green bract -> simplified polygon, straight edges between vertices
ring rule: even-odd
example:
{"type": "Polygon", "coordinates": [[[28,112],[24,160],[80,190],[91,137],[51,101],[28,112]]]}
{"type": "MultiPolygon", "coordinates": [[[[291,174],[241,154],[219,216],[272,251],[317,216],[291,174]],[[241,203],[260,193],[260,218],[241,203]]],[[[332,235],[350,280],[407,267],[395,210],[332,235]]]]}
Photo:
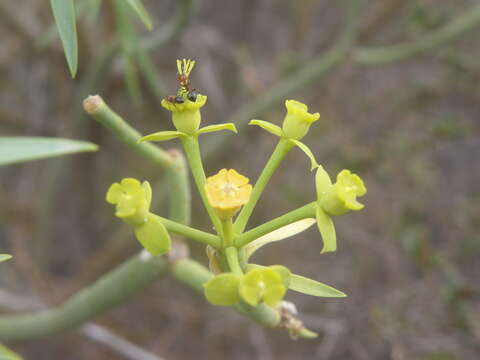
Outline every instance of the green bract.
{"type": "Polygon", "coordinates": [[[230,273],[224,273],[216,276],[203,285],[204,287],[205,295],[208,301],[214,305],[229,306],[233,305],[239,302],[240,298],[238,289],[241,277],[241,276],[230,273]]]}
{"type": "Polygon", "coordinates": [[[319,166],[316,175],[317,207],[316,214],[317,224],[323,239],[324,245],[322,252],[336,251],[336,237],[334,225],[331,216],[341,215],[351,210],[361,210],[364,206],[355,199],[366,194],[366,189],[363,182],[359,176],[350,172],[349,170],[343,170],[338,174],[336,183],[332,184],[330,177],[323,167],[319,166]]]}
{"type": "Polygon", "coordinates": [[[168,252],[171,248],[171,240],[168,232],[165,227],[159,219],[153,214],[147,214],[147,221],[144,223],[135,227],[135,234],[137,239],[148,252],[154,256],[161,255],[168,252]]]}
{"type": "Polygon", "coordinates": [[[286,100],[285,105],[287,109],[287,114],[285,117],[282,128],[285,137],[297,140],[301,140],[307,133],[312,123],[316,121],[320,118],[320,113],[312,113],[314,114],[308,112],[308,106],[298,101],[294,100],[286,100]]]}
{"type": "Polygon", "coordinates": [[[125,178],[119,183],[113,183],[108,190],[106,197],[106,201],[117,206],[115,215],[131,225],[139,225],[146,222],[151,200],[151,189],[150,184],[146,181],[141,184],[138,180],[131,178],[125,178]]]}
{"type": "Polygon", "coordinates": [[[180,95],[184,99],[183,103],[170,102],[168,99],[162,99],[161,105],[172,112],[172,120],[176,129],[188,135],[193,135],[199,128],[201,121],[201,117],[200,108],[205,105],[207,98],[205,95],[198,94],[195,102],[190,101],[187,97],[185,93],[180,95]]]}
{"type": "Polygon", "coordinates": [[[239,285],[239,292],[242,299],[251,306],[255,306],[262,302],[270,306],[275,306],[282,300],[286,292],[286,287],[284,283],[284,280],[278,272],[270,268],[254,268],[245,275],[242,278],[239,285]]]}

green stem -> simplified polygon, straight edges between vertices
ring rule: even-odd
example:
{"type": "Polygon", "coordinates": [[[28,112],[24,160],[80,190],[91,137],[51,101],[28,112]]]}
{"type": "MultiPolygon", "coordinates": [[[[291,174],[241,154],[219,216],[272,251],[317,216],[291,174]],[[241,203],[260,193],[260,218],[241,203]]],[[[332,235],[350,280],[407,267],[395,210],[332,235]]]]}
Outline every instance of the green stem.
{"type": "Polygon", "coordinates": [[[249,201],[240,212],[235,223],[235,232],[239,234],[243,232],[254,209],[262,193],[273,174],[287,154],[293,148],[294,144],[286,139],[281,138],[269,159],[266,165],[262,171],[254,187],[249,201]]]}
{"type": "Polygon", "coordinates": [[[169,153],[150,143],[137,143],[137,140],[141,138],[140,133],[127,124],[124,120],[109,107],[100,96],[96,95],[94,96],[90,96],[84,100],[84,109],[99,122],[110,130],[123,142],[135,151],[149,160],[163,167],[168,168],[172,166],[174,161],[169,153]]]}
{"type": "Polygon", "coordinates": [[[168,231],[181,235],[204,244],[209,245],[217,249],[222,247],[222,240],[218,236],[205,232],[190,227],[168,219],[155,215],[164,225],[168,231]]]}
{"type": "Polygon", "coordinates": [[[243,271],[242,270],[239,262],[238,251],[236,247],[232,246],[225,248],[225,253],[227,261],[228,264],[230,269],[234,274],[239,275],[243,275],[243,271]]]}
{"type": "Polygon", "coordinates": [[[226,248],[232,246],[233,246],[233,239],[234,235],[232,219],[230,217],[229,219],[223,220],[221,221],[222,225],[223,237],[223,247],[226,248]]]}
{"type": "Polygon", "coordinates": [[[76,327],[98,315],[120,304],[125,302],[148,286],[154,281],[168,272],[168,265],[162,257],[151,257],[146,260],[139,254],[102,277],[92,285],[82,290],[65,302],[62,306],[52,309],[19,315],[5,315],[0,317],[0,341],[10,341],[29,340],[55,334],[71,328],[76,327]]]}
{"type": "Polygon", "coordinates": [[[480,24],[480,4],[469,9],[446,25],[426,35],[415,41],[403,44],[378,47],[363,47],[354,51],[354,60],[359,63],[369,65],[374,65],[388,63],[406,59],[444,44],[456,38],[465,32],[480,24]]]}
{"type": "Polygon", "coordinates": [[[246,245],[252,241],[277,229],[295,222],[306,218],[315,217],[316,206],[316,202],[312,202],[302,207],[292,211],[279,217],[265,223],[242,234],[235,238],[235,246],[240,248],[246,245]]]}
{"type": "Polygon", "coordinates": [[[214,225],[215,229],[220,236],[222,233],[222,226],[220,220],[216,214],[213,208],[209,204],[204,186],[206,182],[206,178],[202,162],[198,140],[195,136],[188,136],[186,137],[182,137],[180,138],[184,147],[185,152],[199,193],[209,216],[213,225],[214,225]]]}

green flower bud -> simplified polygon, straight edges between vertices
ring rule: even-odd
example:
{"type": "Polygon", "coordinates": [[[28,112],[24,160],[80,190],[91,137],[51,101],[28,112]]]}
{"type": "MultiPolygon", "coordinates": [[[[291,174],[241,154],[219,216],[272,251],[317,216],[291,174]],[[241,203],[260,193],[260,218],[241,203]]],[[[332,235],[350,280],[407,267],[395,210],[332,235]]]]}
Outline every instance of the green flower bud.
{"type": "Polygon", "coordinates": [[[332,216],[343,214],[351,210],[359,210],[363,209],[364,205],[357,201],[357,197],[360,197],[366,194],[366,189],[362,180],[358,175],[352,173],[348,170],[343,170],[337,175],[337,179],[336,183],[326,188],[319,185],[320,180],[318,175],[317,178],[317,194],[319,198],[318,202],[322,209],[328,214],[332,216]]]}
{"type": "Polygon", "coordinates": [[[284,280],[278,272],[271,268],[254,268],[245,275],[242,278],[239,285],[239,293],[242,299],[251,306],[255,306],[262,302],[270,306],[275,306],[282,300],[286,292],[286,288],[284,280]]]}
{"type": "Polygon", "coordinates": [[[223,273],[216,276],[203,285],[206,298],[212,305],[229,306],[234,305],[240,301],[240,295],[239,297],[238,287],[240,282],[241,276],[230,273],[223,273]]]}
{"type": "Polygon", "coordinates": [[[141,184],[138,180],[131,178],[125,178],[119,183],[113,183],[108,190],[106,197],[106,202],[116,205],[116,211],[115,215],[127,223],[133,225],[140,225],[146,222],[149,211],[152,196],[150,184],[146,181],[141,184]]]}
{"type": "Polygon", "coordinates": [[[287,109],[287,114],[285,117],[282,128],[284,136],[291,139],[298,140],[302,139],[307,133],[312,123],[316,121],[320,118],[320,113],[309,113],[307,105],[304,104],[295,100],[286,100],[285,105],[287,109]]]}
{"type": "Polygon", "coordinates": [[[192,135],[199,129],[201,121],[201,114],[199,109],[205,105],[207,98],[205,95],[198,94],[194,102],[188,99],[186,93],[182,93],[177,96],[183,99],[183,103],[178,103],[174,100],[172,103],[168,98],[161,100],[161,105],[168,110],[172,112],[172,120],[176,129],[179,131],[189,135],[192,135]]]}

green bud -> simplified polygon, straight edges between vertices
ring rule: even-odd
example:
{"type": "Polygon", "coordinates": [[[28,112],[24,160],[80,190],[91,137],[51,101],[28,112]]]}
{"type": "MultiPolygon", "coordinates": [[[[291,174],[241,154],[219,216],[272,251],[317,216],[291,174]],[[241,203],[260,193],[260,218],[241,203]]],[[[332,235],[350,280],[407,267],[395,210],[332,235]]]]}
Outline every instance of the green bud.
{"type": "Polygon", "coordinates": [[[239,286],[239,292],[242,299],[251,306],[255,306],[262,302],[270,306],[275,306],[282,300],[286,292],[286,288],[282,276],[276,271],[270,268],[255,268],[242,277],[239,286]]]}
{"type": "Polygon", "coordinates": [[[152,196],[150,184],[146,181],[141,184],[138,180],[131,178],[125,178],[119,183],[113,183],[108,190],[106,197],[106,201],[117,206],[115,215],[127,223],[133,225],[140,225],[146,222],[149,211],[152,196]]]}
{"type": "Polygon", "coordinates": [[[234,305],[240,301],[240,295],[239,297],[238,287],[240,282],[241,276],[230,273],[223,273],[216,276],[203,285],[206,298],[212,305],[229,306],[234,305]]]}
{"type": "Polygon", "coordinates": [[[316,121],[320,118],[320,113],[309,113],[307,105],[304,104],[295,100],[286,100],[285,105],[287,109],[287,114],[285,117],[282,128],[285,137],[296,140],[302,139],[307,133],[312,123],[316,121]]]}

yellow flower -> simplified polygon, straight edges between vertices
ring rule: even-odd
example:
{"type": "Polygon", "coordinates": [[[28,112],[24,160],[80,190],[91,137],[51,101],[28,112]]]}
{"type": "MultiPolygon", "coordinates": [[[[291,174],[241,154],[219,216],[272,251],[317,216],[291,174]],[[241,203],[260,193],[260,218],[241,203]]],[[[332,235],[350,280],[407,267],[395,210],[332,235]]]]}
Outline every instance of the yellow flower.
{"type": "Polygon", "coordinates": [[[220,218],[225,219],[231,218],[240,208],[248,202],[252,191],[252,187],[249,183],[249,179],[241,175],[233,169],[222,169],[215,175],[208,178],[205,185],[205,189],[209,203],[217,212],[220,218]]]}
{"type": "Polygon", "coordinates": [[[285,117],[282,128],[284,136],[295,140],[299,140],[303,138],[307,133],[311,124],[316,121],[320,118],[320,113],[308,113],[308,106],[305,104],[295,100],[286,100],[285,105],[287,109],[287,114],[285,117]]]}

